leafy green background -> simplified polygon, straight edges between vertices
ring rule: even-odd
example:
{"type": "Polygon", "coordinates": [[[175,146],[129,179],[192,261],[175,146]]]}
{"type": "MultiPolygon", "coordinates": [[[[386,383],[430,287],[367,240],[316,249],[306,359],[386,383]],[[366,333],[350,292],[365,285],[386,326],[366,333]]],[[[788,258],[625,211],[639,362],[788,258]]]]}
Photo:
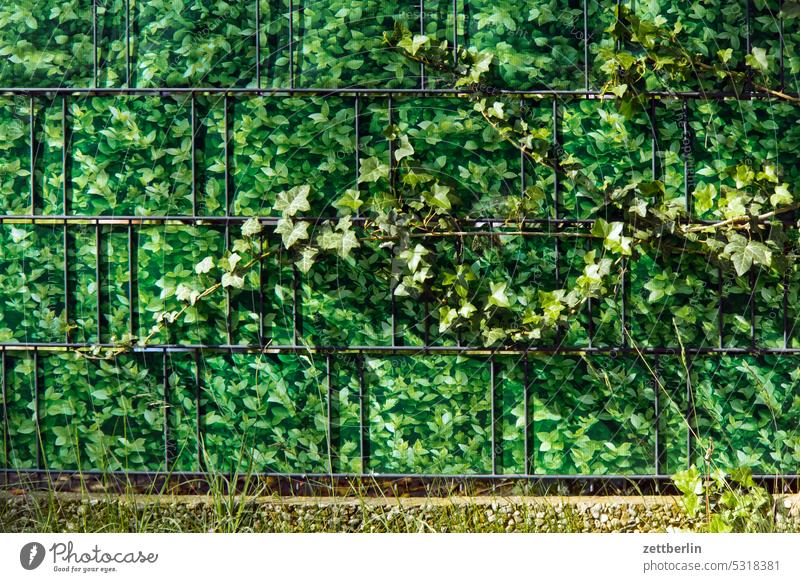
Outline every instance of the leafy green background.
{"type": "MultiPolygon", "coordinates": [[[[67,352],[28,353],[13,350],[4,355],[8,428],[0,453],[3,467],[35,467],[38,449],[47,468],[164,469],[167,451],[173,468],[295,472],[486,473],[492,471],[492,365],[495,379],[494,461],[502,474],[634,474],[655,472],[657,424],[661,472],[672,472],[700,460],[711,437],[720,465],[750,465],[758,472],[797,472],[798,370],[792,358],[739,356],[680,358],[678,345],[707,347],[722,346],[749,346],[751,305],[758,347],[783,347],[783,286],[788,284],[788,345],[800,348],[796,331],[798,272],[793,266],[784,280],[756,271],[754,277],[732,278],[677,248],[638,255],[629,268],[628,337],[623,337],[621,288],[584,307],[561,337],[545,336],[544,345],[672,347],[676,351],[661,357],[496,356],[311,354],[168,353],[139,353],[96,363],[67,352]],[[687,408],[695,449],[687,459],[687,408]],[[361,451],[360,418],[363,412],[366,449],[361,451]],[[695,397],[686,402],[687,373],[695,397]]],[[[259,0],[260,29],[254,4],[205,0],[131,0],[131,27],[126,31],[124,0],[98,0],[98,67],[95,81],[91,0],[11,0],[0,5],[0,87],[226,87],[421,87],[420,68],[384,46],[380,36],[398,20],[427,36],[495,53],[497,87],[579,89],[601,85],[598,50],[612,41],[603,30],[612,20],[611,3],[589,2],[586,39],[581,3],[566,0],[426,1],[421,32],[417,8],[395,1],[296,0],[259,0]],[[260,43],[260,80],[256,75],[256,33],[260,43]]],[[[388,180],[359,184],[360,159],[389,159],[390,102],[384,96],[197,96],[0,97],[0,214],[90,215],[267,216],[281,191],[311,185],[309,217],[336,215],[332,203],[350,189],[361,190],[366,215],[388,180]],[[197,116],[195,172],[191,160],[193,105],[197,116]],[[231,122],[227,184],[225,116],[231,122]]],[[[193,267],[206,256],[219,256],[241,234],[236,224],[133,224],[3,223],[0,227],[0,342],[110,342],[128,333],[145,336],[158,313],[175,305],[178,283],[200,281],[193,267]]],[[[327,255],[306,275],[294,268],[297,257],[268,226],[262,244],[272,255],[245,276],[244,286],[209,297],[152,340],[157,344],[393,345],[482,346],[481,329],[439,329],[438,288],[421,299],[396,297],[397,327],[391,330],[392,249],[372,242],[347,261],[327,255]]],[[[685,204],[684,166],[690,173],[692,203],[727,184],[713,168],[773,161],[792,187],[800,182],[798,107],[783,102],[689,101],[689,150],[683,142],[681,102],[667,99],[627,120],[606,100],[559,99],[559,127],[552,125],[553,100],[526,99],[526,117],[548,141],[559,140],[565,159],[577,159],[593,182],[614,188],[650,176],[653,163],[669,197],[685,204]]],[[[505,214],[526,187],[543,192],[543,204],[531,217],[597,218],[597,204],[573,178],[552,171],[523,161],[463,99],[398,96],[391,103],[391,120],[414,148],[415,157],[397,168],[397,180],[421,168],[458,187],[452,213],[465,219],[505,214]]],[[[432,241],[434,269],[452,269],[454,256],[477,276],[476,294],[505,281],[512,305],[503,316],[512,327],[538,290],[573,284],[593,243],[579,238],[517,237],[497,229],[496,236],[432,241]]],[[[732,49],[731,67],[745,62],[745,1],[666,2],[635,2],[637,14],[682,21],[689,48],[712,57],[721,49],[732,49]]],[[[770,74],[778,80],[777,1],[753,0],[752,45],[766,48],[770,74]]],[[[796,90],[798,19],[784,21],[785,87],[796,90]]],[[[425,87],[447,87],[454,81],[428,69],[425,87]]],[[[698,218],[724,217],[715,200],[698,218]]],[[[653,73],[650,88],[665,88],[653,73]]]]}

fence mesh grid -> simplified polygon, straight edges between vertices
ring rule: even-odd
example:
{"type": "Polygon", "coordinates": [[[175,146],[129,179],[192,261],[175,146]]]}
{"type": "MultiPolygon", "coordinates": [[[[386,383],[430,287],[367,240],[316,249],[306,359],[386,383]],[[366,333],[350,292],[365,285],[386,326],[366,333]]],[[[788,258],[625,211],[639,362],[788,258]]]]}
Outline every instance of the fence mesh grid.
{"type": "MultiPolygon", "coordinates": [[[[794,475],[797,456],[791,445],[776,453],[766,441],[793,438],[797,418],[773,414],[789,403],[762,398],[775,423],[743,457],[723,422],[750,423],[753,409],[722,413],[730,397],[714,391],[715,383],[750,381],[750,371],[770,368],[764,384],[789,383],[784,398],[795,398],[795,274],[788,270],[779,282],[754,273],[748,287],[683,256],[673,267],[697,274],[685,305],[671,307],[701,311],[683,347],[668,320],[641,323],[654,257],[641,256],[621,266],[618,294],[604,303],[590,301],[577,326],[543,344],[486,348],[458,334],[437,334],[431,300],[405,302],[393,294],[389,251],[372,248],[372,260],[351,273],[334,261],[320,274],[301,275],[288,256],[263,259],[246,292],[221,295],[209,319],[184,326],[107,363],[77,359],[71,349],[112,345],[121,335],[146,336],[152,313],[164,307],[140,288],[154,278],[162,289],[184,269],[180,253],[196,261],[227,248],[245,220],[254,214],[263,225],[262,249],[274,244],[277,217],[268,215],[276,193],[298,180],[293,175],[263,183],[262,169],[276,172],[278,154],[290,156],[325,195],[303,220],[316,224],[330,215],[330,194],[358,187],[361,156],[387,156],[392,181],[397,179],[391,142],[379,136],[384,125],[458,105],[457,92],[422,67],[385,79],[388,54],[379,37],[397,18],[460,45],[493,41],[472,19],[482,2],[358,3],[352,9],[378,12],[352,26],[325,2],[264,1],[229,8],[227,25],[207,2],[181,2],[182,20],[159,3],[97,0],[77,3],[79,14],[65,42],[75,56],[63,62],[63,86],[53,87],[54,78],[7,63],[0,71],[4,91],[2,115],[11,129],[1,155],[14,169],[3,176],[2,248],[24,248],[23,261],[0,251],[5,274],[1,337],[4,471],[77,470],[187,472],[248,469],[263,474],[556,476],[565,478],[660,477],[703,459],[692,436],[701,432],[727,448],[725,460],[755,464],[763,473],[794,475]],[[111,150],[112,168],[91,168],[97,141],[127,114],[138,132],[149,134],[170,157],[163,166],[150,159],[151,148],[111,150]],[[248,142],[248,125],[258,116],[305,133],[304,140],[281,145],[268,157],[269,144],[248,142]],[[237,39],[210,52],[208,69],[176,74],[195,46],[178,38],[190,21],[198,42],[218,34],[237,39]],[[316,134],[299,120],[310,111],[337,127],[337,141],[314,144],[316,134]],[[364,39],[356,50],[335,46],[330,30],[351,28],[364,39]],[[73,419],[91,419],[93,436],[75,447],[73,419]],[[418,402],[400,418],[390,408],[400,392],[418,402]],[[90,387],[66,399],[66,387],[88,381],[90,387]],[[16,277],[38,281],[22,291],[10,282],[16,277]],[[367,64],[348,70],[351,56],[367,64]],[[326,175],[317,169],[326,162],[336,168],[326,175]],[[63,418],[43,427],[43,418],[63,418]]],[[[563,3],[569,18],[547,32],[567,67],[551,60],[532,84],[521,67],[503,69],[504,93],[529,102],[532,116],[549,121],[555,151],[592,157],[590,131],[580,138],[580,114],[603,107],[592,56],[611,15],[609,7],[585,1],[563,3]]],[[[574,263],[585,249],[554,233],[586,232],[596,221],[559,169],[545,177],[515,152],[501,151],[490,162],[507,164],[499,195],[543,183],[552,203],[547,215],[521,220],[524,227],[544,235],[509,244],[512,281],[521,256],[537,256],[545,266],[533,279],[559,285],[574,276],[574,263]]],[[[650,172],[681,192],[691,213],[692,163],[706,155],[692,125],[708,100],[732,107],[731,94],[703,86],[677,92],[655,91],[634,138],[651,142],[650,172]]],[[[780,48],[777,76],[784,91],[794,35],[769,3],[757,10],[746,0],[741,6],[747,48],[753,35],[780,48]]],[[[491,216],[492,200],[479,215],[460,218],[463,230],[507,231],[506,219],[491,216]]],[[[537,52],[521,31],[507,31],[510,50],[537,52]]],[[[752,110],[774,107],[754,90],[741,96],[752,110]]],[[[21,39],[35,48],[45,38],[26,30],[21,39]]],[[[470,252],[457,241],[441,245],[442,252],[470,252]]]]}

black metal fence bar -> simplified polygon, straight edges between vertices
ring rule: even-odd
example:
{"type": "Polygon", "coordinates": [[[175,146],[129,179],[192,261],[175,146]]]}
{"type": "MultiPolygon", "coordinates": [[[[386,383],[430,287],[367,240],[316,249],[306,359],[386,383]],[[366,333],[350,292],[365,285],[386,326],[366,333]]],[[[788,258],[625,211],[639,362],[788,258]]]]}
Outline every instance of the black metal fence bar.
{"type": "Polygon", "coordinates": [[[39,352],[35,351],[32,356],[33,396],[33,411],[36,440],[35,457],[36,455],[36,467],[40,470],[44,468],[44,458],[42,437],[41,424],[41,401],[39,377],[39,352]]]}
{"type": "Polygon", "coordinates": [[[201,472],[206,469],[203,451],[203,441],[202,420],[204,417],[204,413],[202,405],[202,375],[200,359],[201,351],[196,349],[193,354],[195,373],[195,426],[196,430],[195,435],[197,449],[196,452],[198,466],[201,472]]]}
{"type": "Polygon", "coordinates": [[[334,380],[333,381],[334,368],[333,355],[329,353],[326,357],[326,390],[327,394],[326,407],[326,438],[328,463],[329,472],[334,473],[333,440],[333,412],[334,380]]]}
{"type": "Polygon", "coordinates": [[[296,85],[295,78],[294,47],[294,0],[289,0],[289,8],[288,49],[289,69],[290,85],[289,92],[293,94],[296,85]]]}
{"type": "Polygon", "coordinates": [[[126,80],[126,88],[130,89],[132,82],[131,61],[132,57],[131,44],[131,30],[130,26],[131,22],[131,11],[130,0],[125,0],[125,43],[126,47],[125,54],[126,80]]]}
{"type": "Polygon", "coordinates": [[[136,290],[137,241],[136,234],[133,227],[133,222],[129,222],[127,231],[128,237],[127,251],[128,275],[127,289],[128,293],[129,323],[129,330],[132,338],[137,335],[137,312],[136,307],[137,303],[136,290]]]}
{"type": "Polygon", "coordinates": [[[588,93],[590,90],[590,76],[589,72],[590,68],[589,57],[589,38],[588,15],[588,0],[583,0],[582,6],[583,26],[583,48],[584,70],[584,90],[588,93]]]}
{"type": "Polygon", "coordinates": [[[357,359],[359,382],[359,446],[361,465],[361,473],[367,473],[369,469],[369,459],[370,453],[369,448],[368,425],[368,413],[367,390],[365,374],[365,363],[363,355],[359,355],[357,359]]]}
{"type": "MultiPolygon", "coordinates": [[[[560,160],[562,153],[562,148],[560,132],[561,122],[557,99],[553,99],[552,108],[552,146],[554,151],[553,186],[553,218],[557,221],[560,217],[560,200],[561,194],[560,171],[560,160]]],[[[561,287],[561,276],[560,271],[561,251],[560,236],[554,236],[554,272],[555,286],[557,289],[561,287]]],[[[561,328],[556,331],[554,340],[556,346],[560,345],[562,338],[561,328]]],[[[561,225],[557,222],[554,226],[557,232],[561,225]]]]}
{"type": "Polygon", "coordinates": [[[491,475],[498,475],[498,464],[497,455],[499,447],[497,440],[497,389],[496,382],[497,366],[495,361],[492,357],[489,361],[489,369],[490,375],[489,390],[490,412],[490,435],[491,457],[491,475]]]}
{"type": "Polygon", "coordinates": [[[172,463],[172,450],[170,425],[170,393],[169,378],[170,374],[169,370],[168,353],[165,349],[162,353],[162,390],[164,402],[163,403],[163,419],[164,463],[165,471],[170,472],[172,463]]]}
{"type": "Polygon", "coordinates": [[[99,73],[98,50],[98,25],[97,4],[97,0],[92,0],[92,40],[93,62],[93,88],[98,86],[99,73]]]}
{"type": "MultiPolygon", "coordinates": [[[[661,437],[660,428],[660,416],[661,412],[660,399],[660,391],[662,387],[660,380],[654,373],[654,402],[653,400],[654,412],[653,428],[654,438],[654,474],[659,475],[663,474],[662,465],[661,437]]],[[[655,370],[659,370],[658,361],[658,356],[656,356],[656,363],[655,370]]]]}
{"type": "Polygon", "coordinates": [[[95,225],[95,277],[96,299],[96,323],[97,341],[102,343],[103,339],[102,332],[103,327],[102,322],[103,317],[102,308],[102,303],[103,289],[101,272],[102,266],[101,262],[102,252],[102,240],[101,231],[102,227],[99,223],[95,225]]]}
{"type": "Polygon", "coordinates": [[[30,158],[29,169],[30,175],[29,179],[30,189],[30,199],[31,215],[37,215],[36,204],[37,200],[36,195],[36,174],[35,170],[37,153],[35,125],[35,97],[31,95],[29,99],[29,137],[30,147],[29,154],[30,158]]]}
{"type": "Polygon", "coordinates": [[[523,437],[523,451],[524,455],[523,468],[525,474],[531,474],[535,472],[535,465],[532,461],[530,443],[532,434],[535,434],[534,422],[532,418],[530,408],[531,384],[529,358],[525,357],[523,361],[523,396],[524,400],[523,405],[524,426],[523,437]]]}
{"type": "Polygon", "coordinates": [[[261,45],[260,41],[261,23],[261,17],[260,6],[261,0],[255,0],[255,57],[256,87],[260,89],[261,87],[261,45]]]}
{"type": "Polygon", "coordinates": [[[3,408],[3,414],[2,419],[3,425],[2,429],[3,445],[5,464],[10,466],[12,462],[10,454],[11,452],[10,443],[9,416],[8,412],[9,406],[9,399],[7,381],[8,372],[7,369],[7,354],[5,350],[0,353],[0,385],[3,408]]]}
{"type": "Polygon", "coordinates": [[[696,412],[694,402],[694,393],[691,379],[692,363],[690,360],[687,364],[686,377],[686,384],[685,388],[686,394],[686,416],[687,438],[686,442],[687,460],[687,469],[693,464],[694,449],[694,428],[696,425],[695,418],[696,412]]]}
{"type": "MultiPolygon", "coordinates": [[[[62,168],[62,210],[66,215],[68,212],[68,193],[70,182],[68,171],[68,153],[69,143],[67,125],[67,116],[68,108],[67,104],[68,96],[62,96],[61,118],[62,144],[62,168]]],[[[70,329],[69,325],[70,317],[70,292],[69,269],[69,240],[68,225],[64,222],[62,238],[63,248],[63,259],[64,263],[63,270],[64,301],[65,341],[70,342],[70,329]]]]}

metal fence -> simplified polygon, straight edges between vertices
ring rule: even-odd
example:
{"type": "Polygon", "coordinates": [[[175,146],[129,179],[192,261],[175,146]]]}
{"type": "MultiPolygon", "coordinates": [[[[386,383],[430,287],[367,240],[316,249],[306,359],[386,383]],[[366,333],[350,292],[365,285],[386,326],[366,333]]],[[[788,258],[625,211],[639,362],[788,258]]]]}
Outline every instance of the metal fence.
{"type": "MultiPolygon", "coordinates": [[[[232,103],[257,95],[273,100],[295,95],[336,96],[352,100],[355,137],[355,168],[359,169],[360,113],[365,99],[385,100],[391,124],[395,103],[405,97],[464,96],[473,89],[433,88],[423,65],[420,70],[418,88],[326,88],[297,86],[293,61],[294,19],[289,17],[290,86],[281,88],[262,87],[262,51],[259,33],[254,35],[256,87],[176,87],[132,88],[130,1],[126,1],[126,86],[117,88],[15,87],[0,89],[3,94],[27,96],[30,101],[30,214],[0,216],[0,225],[19,223],[49,225],[63,230],[64,262],[63,282],[66,317],[69,321],[70,289],[69,229],[95,226],[97,246],[96,285],[101,288],[100,249],[104,225],[126,229],[128,238],[128,285],[130,334],[136,336],[135,269],[137,229],[147,225],[211,225],[224,228],[227,242],[230,227],[243,223],[248,217],[231,214],[233,187],[231,167],[232,103]],[[68,112],[70,100],[102,95],[115,96],[150,96],[189,95],[191,129],[192,214],[170,216],[98,216],[74,215],[69,212],[70,129],[68,112]],[[224,99],[224,214],[213,216],[201,214],[197,181],[197,144],[198,126],[196,96],[215,95],[224,99]],[[35,133],[34,109],[37,103],[61,104],[64,142],[62,151],[63,215],[35,214],[40,194],[34,175],[41,148],[35,133]]],[[[133,352],[160,355],[165,405],[164,416],[169,415],[168,354],[188,353],[197,361],[206,353],[302,354],[315,353],[324,354],[327,368],[328,407],[334,390],[333,370],[341,356],[455,354],[486,357],[490,371],[491,471],[487,474],[447,475],[425,474],[375,474],[370,468],[366,401],[369,397],[363,366],[359,366],[359,445],[362,473],[298,474],[264,473],[257,476],[286,480],[293,492],[299,484],[328,484],[352,478],[365,478],[394,482],[491,481],[521,480],[526,482],[596,488],[663,490],[670,477],[663,472],[664,440],[659,434],[660,403],[657,389],[653,405],[655,413],[653,473],[624,475],[544,475],[532,465],[530,450],[532,427],[530,361],[555,355],[614,356],[657,359],[685,354],[693,359],[725,354],[758,356],[769,355],[793,357],[800,349],[791,346],[792,320],[789,314],[789,271],[783,281],[782,316],[783,346],[758,346],[753,283],[749,304],[750,340],[746,346],[726,347],[722,333],[725,308],[720,271],[718,310],[719,330],[717,346],[630,346],[629,264],[621,265],[620,345],[598,346],[593,344],[592,301],[586,306],[589,314],[589,346],[566,345],[560,335],[554,345],[486,347],[463,345],[435,345],[430,340],[430,303],[424,301],[425,345],[403,345],[398,329],[398,311],[392,294],[391,319],[392,343],[384,346],[350,345],[319,345],[311,347],[301,344],[303,313],[297,275],[293,280],[293,343],[278,346],[267,339],[265,332],[265,286],[263,276],[258,293],[259,343],[243,345],[234,343],[185,345],[161,344],[132,347],[133,352]],[[522,474],[504,474],[498,471],[496,357],[518,356],[525,369],[525,465],[522,474]]],[[[587,0],[583,0],[584,88],[573,90],[538,88],[524,90],[493,88],[493,93],[546,105],[552,100],[551,119],[554,151],[562,149],[561,103],[587,99],[605,99],[609,97],[590,87],[590,42],[587,0]]],[[[660,177],[658,123],[659,108],[663,102],[678,100],[684,109],[683,138],[686,143],[693,143],[687,115],[688,103],[699,100],[768,99],[772,96],[754,89],[738,95],[730,91],[654,91],[649,94],[653,177],[660,177]]],[[[62,342],[1,342],[3,403],[7,402],[7,355],[16,352],[32,354],[36,424],[38,432],[41,359],[51,353],[99,345],[74,342],[68,330],[62,342]]],[[[560,205],[561,175],[556,168],[550,217],[524,219],[524,224],[549,235],[565,229],[590,229],[595,220],[566,218],[560,205]]],[[[164,453],[166,472],[118,471],[116,477],[190,481],[208,477],[198,453],[199,471],[189,472],[172,470],[173,446],[169,422],[164,422],[164,453]]],[[[39,443],[36,469],[2,468],[7,483],[21,482],[27,476],[74,480],[75,473],[48,470],[43,464],[39,443]]],[[[491,216],[462,220],[463,227],[502,227],[507,220],[491,216]]],[[[759,480],[795,489],[800,475],[758,475],[759,480]]],[[[98,41],[97,2],[93,3],[94,80],[98,78],[98,41]]],[[[686,423],[690,426],[694,416],[691,375],[686,374],[686,423]]],[[[689,155],[684,155],[684,186],[688,212],[692,212],[691,203],[689,155]]],[[[558,266],[561,250],[560,237],[553,236],[557,285],[563,281],[558,266]]],[[[780,36],[780,89],[785,90],[784,41],[780,36]]],[[[103,309],[97,293],[97,339],[102,338],[103,309]]],[[[686,457],[690,462],[696,458],[691,431],[687,431],[686,457]]],[[[197,373],[197,435],[201,433],[200,377],[197,373]]],[[[747,48],[750,44],[751,2],[747,1],[747,48]]],[[[277,219],[264,216],[258,219],[266,228],[275,227],[277,219]]],[[[9,415],[4,405],[4,442],[8,443],[9,415]]],[[[526,164],[520,155],[521,190],[525,188],[526,164]]],[[[420,26],[424,31],[425,3],[418,3],[420,26]]],[[[316,223],[331,217],[300,217],[296,219],[316,223]]],[[[390,141],[389,158],[392,175],[396,172],[390,141]]],[[[454,22],[459,23],[458,6],[453,1],[454,22]]],[[[795,218],[784,216],[784,223],[791,228],[795,218]]],[[[457,25],[451,42],[458,44],[457,25]]],[[[289,0],[290,15],[298,8],[289,0]]],[[[261,29],[258,1],[255,14],[261,29]]],[[[232,307],[227,302],[227,316],[230,321],[232,307]]],[[[358,216],[353,222],[363,222],[367,218],[358,216]]],[[[91,479],[92,470],[81,473],[91,479]]]]}

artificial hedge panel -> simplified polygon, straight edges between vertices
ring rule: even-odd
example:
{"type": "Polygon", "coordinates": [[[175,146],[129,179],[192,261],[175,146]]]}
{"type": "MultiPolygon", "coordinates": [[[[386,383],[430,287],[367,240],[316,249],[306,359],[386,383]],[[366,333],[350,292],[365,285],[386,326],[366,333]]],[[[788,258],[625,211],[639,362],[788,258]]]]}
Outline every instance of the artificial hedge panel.
{"type": "MultiPolygon", "coordinates": [[[[67,352],[4,352],[4,406],[9,420],[1,459],[3,467],[78,469],[427,473],[666,474],[702,460],[713,440],[716,463],[751,466],[758,472],[796,472],[797,368],[789,357],[681,356],[681,347],[800,347],[795,329],[798,275],[794,265],[778,277],[756,269],[739,278],[679,248],[663,247],[615,265],[611,291],[581,307],[568,328],[537,339],[535,346],[673,348],[664,356],[441,355],[424,347],[483,348],[486,329],[450,322],[439,298],[452,290],[440,281],[469,278],[468,301],[500,291],[508,306],[497,316],[507,328],[520,324],[541,290],[573,287],[603,242],[586,238],[587,228],[544,222],[538,236],[512,235],[521,225],[478,224],[486,233],[425,240],[436,277],[420,295],[392,295],[402,261],[397,242],[369,240],[369,228],[352,226],[361,251],[348,258],[325,254],[309,272],[301,272],[297,247],[287,249],[275,227],[267,224],[255,239],[265,257],[237,285],[191,305],[175,324],[153,331],[160,314],[178,304],[181,283],[199,290],[208,281],[195,267],[209,257],[218,258],[244,238],[240,222],[144,222],[139,218],[114,224],[0,223],[0,342],[113,343],[131,334],[156,344],[321,347],[418,347],[415,355],[230,353],[215,351],[122,354],[100,361],[67,352]]],[[[0,99],[0,215],[282,217],[275,204],[287,190],[308,185],[308,206],[295,219],[345,214],[332,203],[344,195],[362,199],[357,218],[378,219],[379,198],[424,171],[455,188],[450,213],[461,220],[508,215],[525,196],[538,200],[524,218],[620,219],[597,214],[604,197],[634,181],[663,180],[665,197],[702,219],[725,219],[730,211],[722,194],[737,183],[737,174],[715,170],[773,165],[787,184],[799,181],[797,105],[773,101],[659,99],[626,117],[609,99],[522,98],[523,117],[555,151],[564,168],[577,161],[596,188],[590,190],[573,174],[532,162],[490,128],[468,99],[429,95],[269,95],[184,94],[4,97],[0,99]],[[406,136],[413,154],[398,160],[396,135],[406,136]]],[[[398,21],[431,38],[495,53],[496,74],[487,89],[577,89],[599,87],[612,12],[590,1],[584,30],[582,4],[558,0],[425,2],[422,10],[396,2],[261,0],[244,4],[203,0],[100,0],[97,9],[97,70],[92,45],[92,2],[8,2],[0,10],[0,86],[198,87],[442,88],[455,79],[406,59],[380,39],[398,21]]],[[[767,73],[779,76],[778,2],[727,3],[713,0],[686,6],[634,3],[635,14],[682,22],[688,49],[710,56],[730,48],[729,67],[744,64],[748,29],[754,46],[767,47],[767,73]]],[[[797,19],[783,21],[787,89],[799,67],[797,19]]],[[[649,89],[666,89],[656,70],[646,73],[649,89]]],[[[716,89],[690,78],[678,89],[716,89]]]]}

